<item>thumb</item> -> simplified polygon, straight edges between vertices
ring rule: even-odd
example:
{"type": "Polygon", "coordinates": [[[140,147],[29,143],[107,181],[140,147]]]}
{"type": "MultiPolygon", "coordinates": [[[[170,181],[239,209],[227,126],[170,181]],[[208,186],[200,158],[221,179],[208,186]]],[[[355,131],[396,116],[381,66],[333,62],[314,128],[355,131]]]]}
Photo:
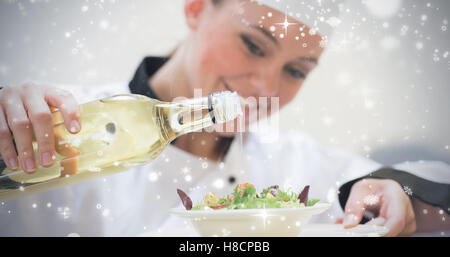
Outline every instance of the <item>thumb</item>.
{"type": "Polygon", "coordinates": [[[363,198],[369,193],[364,188],[355,184],[352,188],[349,197],[345,206],[345,216],[343,222],[344,228],[351,228],[359,224],[361,220],[364,213],[364,207],[363,198]]]}

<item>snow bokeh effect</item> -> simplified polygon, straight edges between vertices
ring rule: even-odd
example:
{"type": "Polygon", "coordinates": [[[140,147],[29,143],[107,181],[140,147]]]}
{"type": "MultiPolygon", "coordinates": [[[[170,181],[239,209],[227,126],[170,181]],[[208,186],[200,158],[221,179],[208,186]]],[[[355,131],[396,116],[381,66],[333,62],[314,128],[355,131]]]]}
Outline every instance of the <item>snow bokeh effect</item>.
{"type": "Polygon", "coordinates": [[[175,19],[167,20],[167,17],[178,17],[182,16],[181,0],[168,1],[162,4],[157,1],[148,1],[138,0],[132,1],[108,0],[63,1],[45,0],[0,0],[0,57],[0,83],[9,84],[15,84],[30,80],[47,81],[66,84],[70,83],[91,84],[115,81],[124,81],[130,79],[136,67],[143,56],[150,54],[161,54],[166,53],[171,49],[185,36],[186,29],[183,19],[175,19]]]}
{"type": "MultiPolygon", "coordinates": [[[[392,164],[400,161],[425,159],[450,161],[450,132],[449,75],[450,65],[448,24],[450,9],[450,2],[446,0],[423,1],[417,0],[350,0],[343,6],[341,17],[331,21],[336,27],[336,34],[326,43],[328,50],[322,58],[320,66],[310,75],[296,99],[280,113],[281,130],[302,130],[312,135],[324,144],[345,147],[386,164],[392,164]]],[[[53,83],[90,85],[129,80],[141,59],[147,55],[167,55],[189,32],[183,19],[182,0],[160,1],[135,0],[131,1],[113,0],[58,1],[50,0],[0,0],[0,84],[18,84],[32,80],[53,83]]],[[[159,177],[149,173],[149,181],[155,181],[159,177]]],[[[182,179],[190,180],[187,173],[182,179]]]]}
{"type": "Polygon", "coordinates": [[[437,1],[365,0],[367,1],[348,1],[342,9],[341,21],[327,47],[328,51],[322,56],[319,67],[313,72],[292,104],[282,112],[281,121],[287,120],[294,115],[299,118],[281,123],[284,129],[300,129],[313,135],[324,144],[348,148],[382,163],[388,165],[404,161],[429,160],[439,160],[450,162],[449,142],[450,138],[449,103],[448,98],[450,94],[449,77],[450,63],[449,55],[450,37],[447,30],[450,8],[450,2],[441,0],[437,1]]]}

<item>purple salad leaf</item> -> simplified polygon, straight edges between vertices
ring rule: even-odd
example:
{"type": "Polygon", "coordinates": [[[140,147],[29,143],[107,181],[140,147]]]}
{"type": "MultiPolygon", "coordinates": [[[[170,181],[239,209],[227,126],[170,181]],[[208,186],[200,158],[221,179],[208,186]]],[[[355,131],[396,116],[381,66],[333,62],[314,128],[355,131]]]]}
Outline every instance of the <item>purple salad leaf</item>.
{"type": "Polygon", "coordinates": [[[193,205],[192,202],[192,201],[188,195],[183,191],[181,189],[177,189],[177,192],[183,204],[186,209],[187,210],[191,210],[193,205]]]}
{"type": "Polygon", "coordinates": [[[308,202],[308,198],[309,188],[310,186],[308,185],[304,187],[304,188],[299,195],[298,198],[300,201],[300,203],[304,203],[305,206],[307,206],[308,202]]]}

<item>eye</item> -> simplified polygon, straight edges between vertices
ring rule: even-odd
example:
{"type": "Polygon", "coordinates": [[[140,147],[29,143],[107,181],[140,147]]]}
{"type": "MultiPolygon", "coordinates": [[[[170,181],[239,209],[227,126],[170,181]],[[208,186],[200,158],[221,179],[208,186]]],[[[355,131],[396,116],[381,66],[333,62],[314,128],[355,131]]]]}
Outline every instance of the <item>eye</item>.
{"type": "Polygon", "coordinates": [[[246,46],[249,51],[253,54],[257,56],[261,57],[265,56],[265,54],[259,46],[252,42],[252,41],[248,36],[242,35],[241,34],[241,38],[243,42],[246,46]]]}
{"type": "Polygon", "coordinates": [[[304,79],[306,76],[306,74],[301,71],[298,69],[297,69],[290,67],[286,67],[285,69],[289,74],[290,75],[294,78],[297,79],[304,79]]]}

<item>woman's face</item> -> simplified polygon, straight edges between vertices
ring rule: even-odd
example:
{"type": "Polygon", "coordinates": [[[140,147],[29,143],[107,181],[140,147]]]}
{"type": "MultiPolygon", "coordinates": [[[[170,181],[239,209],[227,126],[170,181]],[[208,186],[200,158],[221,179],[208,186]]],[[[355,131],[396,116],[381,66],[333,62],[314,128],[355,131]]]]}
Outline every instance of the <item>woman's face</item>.
{"type": "MultiPolygon", "coordinates": [[[[249,1],[225,0],[219,5],[213,5],[211,0],[186,0],[185,11],[188,23],[193,31],[186,65],[189,82],[192,88],[201,88],[204,95],[214,92],[227,90],[235,91],[244,98],[251,97],[258,99],[262,97],[278,97],[279,103],[279,108],[281,108],[293,99],[307,76],[316,66],[323,49],[321,45],[321,35],[310,35],[309,28],[304,25],[280,12],[265,6],[256,4],[249,1]],[[199,6],[189,9],[192,2],[198,2],[199,6]],[[289,23],[287,27],[283,25],[285,20],[289,23]]],[[[267,114],[271,111],[269,99],[267,114]]]]}

